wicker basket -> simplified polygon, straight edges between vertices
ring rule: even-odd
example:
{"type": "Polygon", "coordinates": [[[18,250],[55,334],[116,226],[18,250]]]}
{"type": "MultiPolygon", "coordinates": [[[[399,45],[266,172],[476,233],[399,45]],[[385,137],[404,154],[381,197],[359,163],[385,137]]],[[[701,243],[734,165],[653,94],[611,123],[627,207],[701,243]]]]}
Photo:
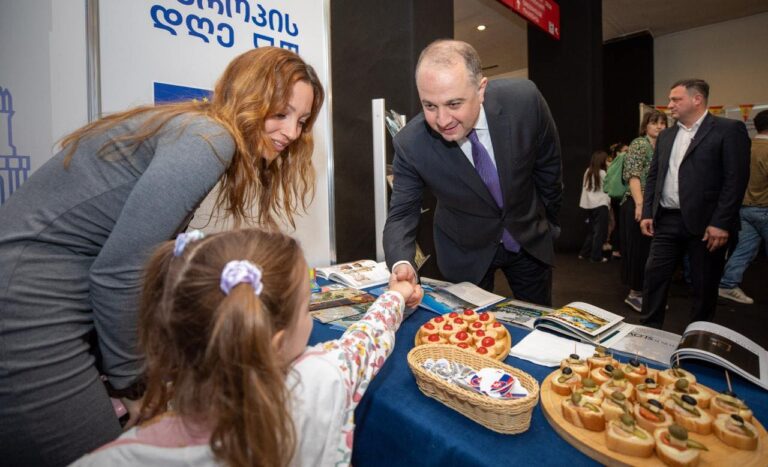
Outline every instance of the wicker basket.
{"type": "Polygon", "coordinates": [[[497,432],[507,434],[515,434],[524,432],[529,428],[533,409],[539,401],[539,385],[533,377],[522,371],[490,358],[470,352],[452,345],[438,344],[428,344],[413,348],[409,353],[407,359],[419,387],[424,394],[439,401],[485,427],[497,432]],[[500,368],[518,378],[523,386],[528,390],[529,395],[523,398],[511,400],[497,400],[459,387],[444,381],[422,367],[422,363],[430,358],[434,360],[442,358],[469,366],[475,370],[483,368],[500,368]]]}

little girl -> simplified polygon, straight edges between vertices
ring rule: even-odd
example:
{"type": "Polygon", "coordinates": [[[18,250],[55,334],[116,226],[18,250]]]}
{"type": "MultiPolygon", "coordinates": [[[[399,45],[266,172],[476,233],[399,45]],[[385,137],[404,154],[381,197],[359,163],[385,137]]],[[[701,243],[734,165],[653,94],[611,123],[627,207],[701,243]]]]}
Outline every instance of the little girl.
{"type": "Polygon", "coordinates": [[[227,465],[232,466],[277,465],[345,465],[350,463],[354,427],[353,412],[365,389],[393,349],[396,331],[401,323],[405,301],[415,292],[411,283],[390,278],[390,291],[379,297],[361,320],[353,325],[337,340],[306,348],[313,323],[308,308],[310,289],[307,264],[297,242],[286,235],[255,230],[241,230],[205,236],[193,231],[159,247],[147,265],[139,321],[140,344],[146,359],[146,381],[142,417],[146,421],[124,433],[119,439],[80,459],[75,465],[227,465]]]}
{"type": "Polygon", "coordinates": [[[610,196],[604,192],[602,188],[606,173],[606,162],[608,155],[605,151],[599,150],[592,154],[590,165],[585,172],[583,179],[583,186],[579,206],[588,211],[588,222],[590,227],[579,255],[580,260],[588,256],[592,262],[605,262],[608,260],[603,257],[603,245],[607,238],[607,234],[609,218],[610,196]]]}

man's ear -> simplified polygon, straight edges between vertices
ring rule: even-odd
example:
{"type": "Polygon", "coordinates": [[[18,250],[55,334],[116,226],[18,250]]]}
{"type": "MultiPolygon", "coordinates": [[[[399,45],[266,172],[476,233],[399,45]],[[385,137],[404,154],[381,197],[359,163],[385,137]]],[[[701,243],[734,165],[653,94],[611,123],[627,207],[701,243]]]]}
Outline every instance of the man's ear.
{"type": "Polygon", "coordinates": [[[484,95],[487,85],[488,81],[487,77],[483,77],[480,81],[479,83],[479,87],[478,91],[479,99],[481,103],[484,101],[484,95]]]}

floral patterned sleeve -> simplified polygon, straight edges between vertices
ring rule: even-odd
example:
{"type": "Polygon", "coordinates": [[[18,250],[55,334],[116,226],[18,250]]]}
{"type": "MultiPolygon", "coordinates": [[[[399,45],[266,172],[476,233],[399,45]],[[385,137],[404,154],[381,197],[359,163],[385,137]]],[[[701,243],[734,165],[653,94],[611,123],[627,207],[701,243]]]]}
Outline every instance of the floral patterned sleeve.
{"type": "Polygon", "coordinates": [[[628,182],[631,178],[636,177],[643,181],[649,168],[647,160],[647,153],[649,149],[652,151],[650,144],[645,137],[639,137],[632,141],[628,149],[624,160],[623,173],[624,180],[628,182]]]}
{"type": "Polygon", "coordinates": [[[403,318],[404,301],[402,295],[396,292],[386,292],[379,297],[360,320],[349,327],[340,338],[323,344],[321,348],[330,353],[335,353],[338,357],[337,365],[342,373],[347,393],[351,398],[348,402],[348,408],[354,408],[362,397],[369,383],[380,369],[394,348],[395,340],[395,334],[401,323],[403,318]]]}

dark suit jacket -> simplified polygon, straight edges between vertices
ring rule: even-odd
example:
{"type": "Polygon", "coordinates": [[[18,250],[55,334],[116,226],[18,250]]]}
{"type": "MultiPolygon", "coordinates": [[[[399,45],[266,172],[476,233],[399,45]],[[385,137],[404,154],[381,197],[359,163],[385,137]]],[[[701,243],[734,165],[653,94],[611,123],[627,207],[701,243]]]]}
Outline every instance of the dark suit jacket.
{"type": "Polygon", "coordinates": [[[534,84],[527,80],[501,80],[488,82],[483,105],[487,118],[504,201],[503,209],[499,208],[473,166],[455,142],[448,142],[428,127],[422,113],[411,120],[394,138],[394,186],[384,234],[385,255],[389,266],[400,260],[413,261],[423,188],[428,186],[438,200],[434,216],[434,236],[438,266],[448,280],[479,282],[489,268],[505,227],[528,253],[545,263],[552,264],[554,259],[552,226],[557,226],[562,190],[560,147],[556,128],[546,103],[534,84]]]}
{"type": "MultiPolygon", "coordinates": [[[[739,212],[749,178],[751,142],[743,122],[706,114],[681,163],[678,174],[678,184],[680,207],[683,221],[687,230],[694,236],[703,235],[709,225],[733,232],[740,228],[739,212]]],[[[643,218],[656,218],[659,211],[662,190],[668,171],[672,148],[679,128],[676,124],[660,133],[646,181],[643,209],[643,218]]]]}

